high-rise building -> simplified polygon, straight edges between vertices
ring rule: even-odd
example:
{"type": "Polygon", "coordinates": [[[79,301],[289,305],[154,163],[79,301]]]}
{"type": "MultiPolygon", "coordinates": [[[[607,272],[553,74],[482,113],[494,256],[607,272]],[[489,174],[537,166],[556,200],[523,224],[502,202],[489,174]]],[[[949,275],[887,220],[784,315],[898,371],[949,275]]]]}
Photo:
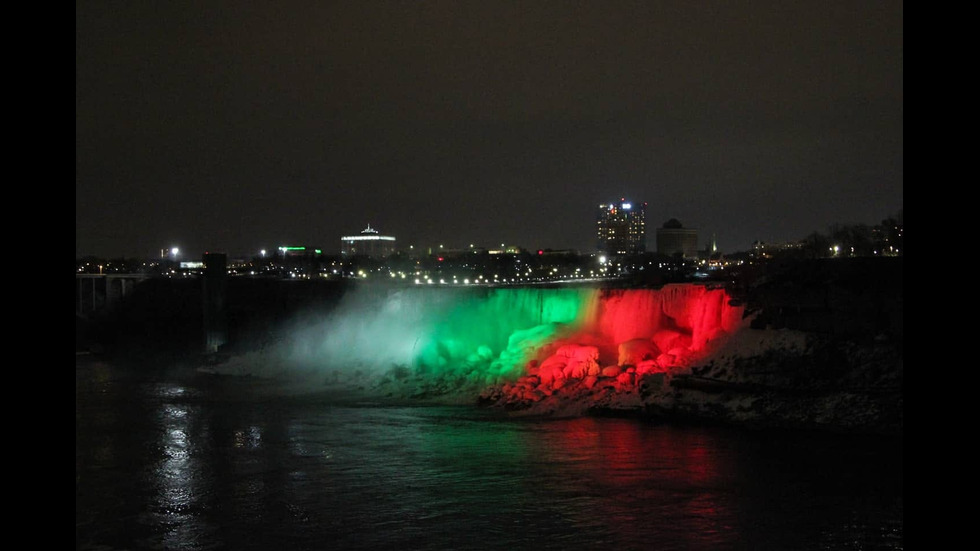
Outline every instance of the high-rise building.
{"type": "Polygon", "coordinates": [[[657,250],[658,254],[669,256],[680,255],[685,258],[697,258],[698,254],[697,248],[698,244],[698,239],[697,230],[692,228],[684,228],[682,224],[676,219],[671,219],[664,223],[663,228],[658,228],[656,232],[657,250]]]}
{"type": "Polygon", "coordinates": [[[624,198],[620,202],[598,205],[596,217],[597,245],[598,250],[606,253],[620,255],[646,252],[645,210],[648,203],[633,204],[624,198]]]}
{"type": "Polygon", "coordinates": [[[341,252],[343,256],[364,256],[376,258],[384,258],[395,253],[395,237],[382,235],[368,224],[367,228],[361,231],[360,235],[344,236],[341,239],[341,252]]]}

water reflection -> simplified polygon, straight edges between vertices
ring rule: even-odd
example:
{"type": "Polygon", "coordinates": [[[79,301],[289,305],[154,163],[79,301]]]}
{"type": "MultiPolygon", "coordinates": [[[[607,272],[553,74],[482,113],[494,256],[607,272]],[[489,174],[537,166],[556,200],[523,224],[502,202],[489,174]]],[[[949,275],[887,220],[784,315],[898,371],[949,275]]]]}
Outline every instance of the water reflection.
{"type": "Polygon", "coordinates": [[[261,444],[261,429],[255,425],[243,430],[236,430],[234,434],[234,446],[237,448],[257,449],[261,444]]]}
{"type": "Polygon", "coordinates": [[[157,489],[157,499],[151,511],[153,523],[164,528],[162,543],[166,548],[177,548],[196,539],[204,524],[196,518],[196,510],[201,508],[202,493],[201,482],[206,473],[200,456],[192,442],[198,435],[191,435],[191,431],[198,429],[199,408],[168,401],[186,394],[181,386],[165,386],[159,390],[158,396],[164,399],[159,410],[161,458],[154,472],[157,489]]]}
{"type": "Polygon", "coordinates": [[[723,451],[715,448],[720,442],[705,437],[700,431],[689,431],[667,427],[652,427],[639,422],[610,419],[583,418],[556,422],[536,440],[537,453],[547,458],[547,466],[556,472],[571,473],[575,482],[563,481],[553,490],[560,493],[576,492],[589,501],[591,515],[602,520],[611,540],[623,544],[635,543],[644,534],[656,533],[662,544],[703,546],[738,539],[737,523],[731,511],[732,497],[723,489],[732,467],[723,451]],[[697,519],[678,524],[677,518],[697,519]]]}
{"type": "Polygon", "coordinates": [[[595,549],[609,546],[628,549],[781,548],[833,548],[858,541],[860,547],[898,548],[902,546],[901,447],[871,445],[859,440],[808,435],[769,436],[722,429],[658,426],[623,419],[511,420],[470,408],[345,407],[313,399],[255,397],[243,383],[210,380],[160,381],[129,380],[94,371],[76,382],[76,548],[288,549],[595,549]]]}

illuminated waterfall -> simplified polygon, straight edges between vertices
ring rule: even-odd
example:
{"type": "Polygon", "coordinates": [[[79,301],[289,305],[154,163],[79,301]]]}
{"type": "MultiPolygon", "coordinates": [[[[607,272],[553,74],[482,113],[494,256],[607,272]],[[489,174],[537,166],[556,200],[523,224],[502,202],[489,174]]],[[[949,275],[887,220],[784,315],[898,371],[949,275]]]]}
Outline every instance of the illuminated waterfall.
{"type": "Polygon", "coordinates": [[[459,288],[455,289],[362,287],[350,293],[335,310],[316,320],[304,320],[292,331],[288,344],[243,360],[253,372],[332,374],[334,379],[366,387],[395,373],[415,384],[425,384],[436,394],[463,388],[469,390],[521,380],[528,386],[550,391],[582,380],[589,384],[604,377],[617,377],[627,371],[634,374],[629,382],[646,373],[670,372],[706,351],[711,343],[734,331],[741,317],[741,309],[730,306],[726,291],[693,285],[670,285],[660,289],[611,290],[570,287],[459,288]]]}

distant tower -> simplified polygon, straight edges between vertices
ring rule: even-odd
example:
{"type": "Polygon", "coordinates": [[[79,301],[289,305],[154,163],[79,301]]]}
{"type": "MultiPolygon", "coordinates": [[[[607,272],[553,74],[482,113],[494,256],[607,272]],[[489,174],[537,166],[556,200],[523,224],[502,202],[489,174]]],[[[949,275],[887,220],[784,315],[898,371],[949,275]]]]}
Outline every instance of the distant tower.
{"type": "Polygon", "coordinates": [[[597,246],[598,250],[605,253],[617,255],[641,253],[646,251],[645,210],[648,203],[633,204],[622,198],[620,202],[598,205],[596,216],[597,246]]]}
{"type": "Polygon", "coordinates": [[[671,219],[664,223],[663,228],[658,228],[656,233],[657,247],[658,254],[669,256],[674,256],[679,254],[685,258],[697,258],[698,254],[697,246],[698,242],[697,230],[690,228],[684,228],[680,221],[676,219],[671,219]]]}

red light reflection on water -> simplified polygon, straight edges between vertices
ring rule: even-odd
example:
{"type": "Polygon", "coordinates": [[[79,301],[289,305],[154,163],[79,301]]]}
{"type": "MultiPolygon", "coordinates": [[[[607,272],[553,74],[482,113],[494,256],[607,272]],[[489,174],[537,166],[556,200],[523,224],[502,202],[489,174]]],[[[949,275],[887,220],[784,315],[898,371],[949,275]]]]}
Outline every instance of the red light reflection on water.
{"type": "MultiPolygon", "coordinates": [[[[638,530],[645,530],[660,518],[686,517],[699,527],[695,533],[685,534],[679,529],[671,538],[689,539],[692,545],[699,546],[715,541],[737,541],[732,495],[724,489],[730,485],[730,474],[734,466],[723,464],[724,451],[710,448],[716,441],[700,433],[664,426],[651,426],[630,420],[586,418],[555,421],[564,425],[561,439],[555,438],[543,443],[547,448],[544,452],[551,460],[579,473],[583,492],[593,497],[599,508],[596,512],[610,531],[629,541],[638,530]]],[[[666,525],[663,532],[670,533],[672,528],[666,525]]]]}

